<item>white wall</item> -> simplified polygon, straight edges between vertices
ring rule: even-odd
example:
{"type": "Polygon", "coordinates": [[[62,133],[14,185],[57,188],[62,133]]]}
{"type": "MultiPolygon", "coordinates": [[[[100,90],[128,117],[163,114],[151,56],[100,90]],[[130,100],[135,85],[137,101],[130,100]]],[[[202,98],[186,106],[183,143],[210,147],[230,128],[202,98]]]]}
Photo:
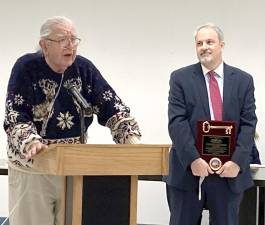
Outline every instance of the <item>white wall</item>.
{"type": "MultiPolygon", "coordinates": [[[[81,37],[80,53],[93,61],[98,68],[121,97],[131,108],[131,113],[137,118],[143,134],[142,143],[170,143],[167,131],[167,102],[169,74],[175,69],[197,62],[193,37],[193,32],[196,26],[209,21],[216,23],[222,28],[225,34],[226,45],[224,57],[226,62],[247,71],[253,75],[256,87],[257,113],[259,120],[257,130],[261,139],[257,144],[261,151],[265,141],[264,137],[265,107],[262,97],[264,93],[265,42],[265,2],[261,0],[232,0],[228,1],[206,0],[202,1],[192,0],[93,0],[75,0],[61,1],[47,0],[43,1],[27,0],[22,1],[16,0],[2,1],[0,3],[0,73],[1,77],[0,112],[0,121],[3,121],[5,92],[11,68],[18,57],[25,53],[34,51],[38,41],[39,27],[46,18],[55,15],[64,15],[74,20],[81,37]]],[[[164,189],[162,184],[158,195],[152,186],[140,185],[141,191],[150,193],[148,195],[142,194],[143,202],[156,198],[157,204],[150,204],[144,214],[139,211],[139,222],[146,222],[155,208],[160,207],[159,201],[163,210],[159,210],[152,214],[157,223],[166,224],[168,215],[165,207],[164,189]],[[151,192],[153,197],[148,196],[151,192]]],[[[109,131],[94,123],[89,131],[90,143],[112,143],[109,131]]],[[[6,142],[2,128],[0,134],[1,157],[5,157],[5,148],[6,142]]],[[[0,215],[6,213],[7,208],[1,195],[0,215]]],[[[0,190],[0,195],[6,194],[3,190],[1,179],[0,190]]],[[[265,159],[265,153],[261,152],[263,158],[265,159]]]]}

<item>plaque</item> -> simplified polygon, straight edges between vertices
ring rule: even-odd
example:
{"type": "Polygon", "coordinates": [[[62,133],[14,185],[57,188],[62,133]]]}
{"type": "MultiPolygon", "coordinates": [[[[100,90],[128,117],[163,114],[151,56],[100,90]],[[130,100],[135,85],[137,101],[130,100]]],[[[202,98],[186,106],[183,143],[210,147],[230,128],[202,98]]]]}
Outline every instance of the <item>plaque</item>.
{"type": "Polygon", "coordinates": [[[208,162],[211,169],[214,171],[218,171],[225,162],[230,160],[232,156],[235,149],[235,133],[236,135],[235,129],[236,129],[234,121],[214,121],[208,120],[210,121],[198,121],[197,126],[196,148],[199,152],[201,158],[208,162]]]}

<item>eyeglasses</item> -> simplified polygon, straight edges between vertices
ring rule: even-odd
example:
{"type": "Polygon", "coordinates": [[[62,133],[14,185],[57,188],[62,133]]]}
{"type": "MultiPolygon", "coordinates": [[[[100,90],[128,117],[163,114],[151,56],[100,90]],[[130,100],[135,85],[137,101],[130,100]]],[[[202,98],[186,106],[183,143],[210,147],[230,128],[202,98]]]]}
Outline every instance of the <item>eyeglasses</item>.
{"type": "Polygon", "coordinates": [[[66,48],[68,47],[70,43],[75,47],[80,43],[81,39],[76,37],[62,37],[61,39],[57,40],[52,39],[48,38],[45,39],[53,42],[59,43],[59,44],[62,48],[66,48]]]}

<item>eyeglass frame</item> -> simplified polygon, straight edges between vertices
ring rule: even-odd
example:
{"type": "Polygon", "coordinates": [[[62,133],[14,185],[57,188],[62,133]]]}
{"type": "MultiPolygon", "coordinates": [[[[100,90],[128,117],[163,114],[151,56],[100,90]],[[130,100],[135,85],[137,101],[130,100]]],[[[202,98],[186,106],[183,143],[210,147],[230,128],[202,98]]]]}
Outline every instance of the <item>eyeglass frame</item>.
{"type": "Polygon", "coordinates": [[[67,47],[69,44],[70,42],[74,47],[78,46],[81,41],[81,39],[77,37],[63,37],[58,40],[53,39],[46,37],[45,40],[46,40],[58,43],[60,46],[60,47],[64,48],[68,48],[67,47]],[[67,40],[68,41],[67,44],[63,45],[62,43],[64,43],[62,42],[67,40]],[[74,44],[73,42],[77,42],[76,41],[78,42],[74,44]]]}

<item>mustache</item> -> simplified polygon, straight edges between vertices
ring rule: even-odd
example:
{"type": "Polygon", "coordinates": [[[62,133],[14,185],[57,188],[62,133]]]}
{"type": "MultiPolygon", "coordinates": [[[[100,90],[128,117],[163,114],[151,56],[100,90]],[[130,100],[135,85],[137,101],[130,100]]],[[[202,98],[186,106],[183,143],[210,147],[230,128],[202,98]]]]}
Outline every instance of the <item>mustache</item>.
{"type": "Polygon", "coordinates": [[[200,55],[203,55],[209,53],[207,54],[211,54],[211,51],[207,50],[202,50],[200,53],[200,55]]]}

